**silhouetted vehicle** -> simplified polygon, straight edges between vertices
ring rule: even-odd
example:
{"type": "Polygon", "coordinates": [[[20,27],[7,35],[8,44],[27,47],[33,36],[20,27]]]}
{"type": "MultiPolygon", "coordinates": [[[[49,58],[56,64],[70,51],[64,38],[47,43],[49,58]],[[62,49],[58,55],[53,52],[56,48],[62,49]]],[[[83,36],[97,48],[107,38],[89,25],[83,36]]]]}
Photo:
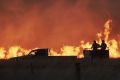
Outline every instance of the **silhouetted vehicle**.
{"type": "Polygon", "coordinates": [[[28,55],[41,56],[48,56],[49,50],[50,49],[45,48],[47,49],[35,49],[31,51],[28,55]]]}
{"type": "Polygon", "coordinates": [[[13,61],[13,59],[18,60],[31,59],[42,57],[47,57],[48,56],[49,50],[48,48],[43,48],[45,49],[36,49],[32,50],[28,53],[29,54],[24,56],[11,58],[13,61]]]}

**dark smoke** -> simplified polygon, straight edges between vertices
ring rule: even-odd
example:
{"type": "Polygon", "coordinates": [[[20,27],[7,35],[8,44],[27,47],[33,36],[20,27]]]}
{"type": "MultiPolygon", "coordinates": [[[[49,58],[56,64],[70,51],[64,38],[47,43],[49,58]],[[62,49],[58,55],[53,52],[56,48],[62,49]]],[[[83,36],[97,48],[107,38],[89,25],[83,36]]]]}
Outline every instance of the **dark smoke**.
{"type": "Polygon", "coordinates": [[[79,40],[91,41],[96,38],[96,33],[103,30],[103,26],[105,22],[108,18],[112,18],[113,20],[113,33],[116,32],[114,33],[120,32],[118,28],[120,19],[119,13],[120,13],[119,9],[120,5],[119,6],[120,1],[118,0],[0,0],[0,46],[3,46],[8,47],[14,45],[19,45],[23,47],[28,48],[41,47],[41,48],[45,47],[54,48],[58,48],[64,44],[77,45],[79,45],[79,40]]]}

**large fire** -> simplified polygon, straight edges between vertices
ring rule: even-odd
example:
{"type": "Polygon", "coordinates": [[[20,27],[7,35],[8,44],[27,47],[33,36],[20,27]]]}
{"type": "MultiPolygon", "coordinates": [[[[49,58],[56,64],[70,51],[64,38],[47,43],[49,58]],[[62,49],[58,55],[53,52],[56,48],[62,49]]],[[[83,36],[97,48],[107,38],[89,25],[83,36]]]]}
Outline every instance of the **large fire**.
{"type": "MultiPolygon", "coordinates": [[[[97,37],[96,41],[100,44],[101,44],[101,40],[104,39],[107,45],[110,52],[110,58],[120,58],[119,44],[118,43],[120,42],[115,39],[109,39],[110,32],[111,28],[110,23],[111,25],[112,21],[110,18],[108,21],[107,20],[104,26],[104,31],[102,32],[97,33],[97,37]]],[[[86,49],[91,49],[92,42],[85,42],[83,39],[78,46],[74,46],[66,45],[62,47],[64,48],[61,48],[60,52],[55,51],[54,49],[50,49],[49,56],[78,56],[76,57],[81,58],[85,57],[83,55],[83,49],[88,48],[86,49]]],[[[16,57],[27,55],[28,55],[28,53],[32,50],[25,49],[19,46],[13,46],[8,49],[7,50],[3,47],[0,48],[0,59],[7,59],[11,58],[16,57]]]]}
{"type": "MultiPolygon", "coordinates": [[[[120,58],[119,44],[117,43],[120,42],[115,39],[109,39],[110,32],[111,28],[110,29],[111,26],[109,25],[113,22],[112,21],[110,18],[109,20],[107,20],[104,26],[104,31],[102,32],[97,33],[97,40],[96,40],[100,45],[103,38],[104,39],[106,43],[110,53],[110,58],[120,58]]],[[[86,42],[82,40],[81,42],[80,40],[80,45],[78,46],[63,46],[63,48],[61,48],[61,52],[57,53],[59,52],[55,52],[52,48],[50,52],[53,57],[54,55],[57,56],[55,55],[62,56],[73,56],[73,55],[78,57],[79,58],[85,57],[83,55],[83,51],[82,53],[83,49],[88,48],[86,49],[91,49],[92,43],[93,42],[86,42]]]]}

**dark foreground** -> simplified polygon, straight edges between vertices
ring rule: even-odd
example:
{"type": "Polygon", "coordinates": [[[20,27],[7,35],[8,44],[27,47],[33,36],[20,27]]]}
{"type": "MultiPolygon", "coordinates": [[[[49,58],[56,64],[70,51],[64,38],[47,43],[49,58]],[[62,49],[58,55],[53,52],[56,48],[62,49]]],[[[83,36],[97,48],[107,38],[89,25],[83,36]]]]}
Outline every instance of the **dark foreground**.
{"type": "Polygon", "coordinates": [[[120,80],[120,59],[96,59],[92,61],[88,61],[81,59],[82,60],[77,60],[76,57],[34,57],[36,58],[28,59],[12,59],[7,61],[3,60],[0,61],[0,80],[120,80]]]}

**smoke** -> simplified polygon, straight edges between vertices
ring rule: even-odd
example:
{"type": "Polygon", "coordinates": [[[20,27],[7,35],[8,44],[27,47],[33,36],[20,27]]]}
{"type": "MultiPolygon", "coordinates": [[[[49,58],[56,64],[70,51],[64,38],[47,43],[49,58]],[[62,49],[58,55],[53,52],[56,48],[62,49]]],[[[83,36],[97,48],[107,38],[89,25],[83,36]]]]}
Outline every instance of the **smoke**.
{"type": "MultiPolygon", "coordinates": [[[[117,8],[112,6],[112,2],[115,7],[114,1],[110,0],[0,0],[0,46],[3,46],[8,47],[14,45],[18,45],[22,46],[26,48],[31,48],[38,47],[42,48],[46,47],[51,48],[58,48],[64,44],[76,45],[79,44],[80,39],[81,40],[85,40],[87,41],[95,39],[96,35],[95,34],[103,29],[103,25],[104,23],[110,16],[115,14],[116,13],[112,12],[111,8],[117,8]]],[[[115,20],[114,15],[113,17],[115,20]]]]}

